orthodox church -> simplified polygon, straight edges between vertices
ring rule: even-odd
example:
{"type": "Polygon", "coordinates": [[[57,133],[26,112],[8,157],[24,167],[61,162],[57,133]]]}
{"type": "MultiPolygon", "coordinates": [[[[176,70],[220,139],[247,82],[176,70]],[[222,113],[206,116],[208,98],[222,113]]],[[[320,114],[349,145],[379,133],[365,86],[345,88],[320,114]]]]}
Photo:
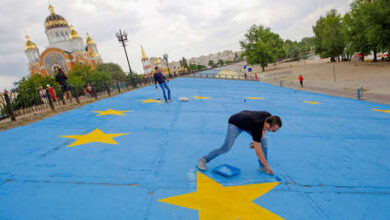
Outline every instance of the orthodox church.
{"type": "Polygon", "coordinates": [[[87,32],[87,35],[85,45],[82,39],[72,25],[69,25],[67,21],[60,15],[55,13],[54,8],[49,4],[50,15],[46,19],[44,24],[45,28],[45,33],[49,42],[49,46],[41,53],[34,42],[26,35],[25,53],[28,59],[29,70],[31,74],[40,74],[43,76],[53,75],[54,69],[57,66],[62,68],[66,74],[73,66],[79,63],[88,64],[95,68],[98,64],[102,63],[102,59],[98,52],[96,44],[87,32]]]}

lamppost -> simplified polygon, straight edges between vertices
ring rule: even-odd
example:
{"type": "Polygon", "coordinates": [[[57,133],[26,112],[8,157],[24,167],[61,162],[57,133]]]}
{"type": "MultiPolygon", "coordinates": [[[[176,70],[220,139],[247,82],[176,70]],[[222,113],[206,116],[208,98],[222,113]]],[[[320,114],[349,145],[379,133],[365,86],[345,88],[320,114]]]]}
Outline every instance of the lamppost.
{"type": "Polygon", "coordinates": [[[164,59],[166,63],[168,69],[169,77],[170,79],[171,77],[171,76],[168,60],[168,55],[166,52],[163,56],[164,59]]]}
{"type": "Polygon", "coordinates": [[[118,30],[120,31],[116,33],[116,37],[117,37],[119,42],[122,43],[126,57],[129,69],[131,79],[133,86],[135,86],[135,82],[134,77],[130,64],[129,59],[127,54],[126,45],[127,40],[128,42],[127,34],[124,30],[122,33],[121,29],[118,30]]]}

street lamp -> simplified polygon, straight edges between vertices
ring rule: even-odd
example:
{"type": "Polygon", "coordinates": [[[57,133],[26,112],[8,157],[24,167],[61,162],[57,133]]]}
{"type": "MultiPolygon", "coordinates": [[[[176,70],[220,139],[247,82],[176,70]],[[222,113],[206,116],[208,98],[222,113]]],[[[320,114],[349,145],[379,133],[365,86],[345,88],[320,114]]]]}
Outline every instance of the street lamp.
{"type": "Polygon", "coordinates": [[[122,33],[121,29],[118,30],[120,31],[116,33],[116,37],[117,37],[119,42],[122,43],[122,47],[123,46],[127,61],[129,69],[131,80],[133,84],[134,86],[135,84],[134,76],[130,65],[129,59],[127,54],[126,45],[127,40],[128,42],[127,34],[124,30],[122,33]]]}
{"type": "Polygon", "coordinates": [[[171,76],[168,60],[168,55],[166,52],[163,56],[163,58],[165,61],[168,69],[169,77],[170,79],[171,77],[171,76]]]}

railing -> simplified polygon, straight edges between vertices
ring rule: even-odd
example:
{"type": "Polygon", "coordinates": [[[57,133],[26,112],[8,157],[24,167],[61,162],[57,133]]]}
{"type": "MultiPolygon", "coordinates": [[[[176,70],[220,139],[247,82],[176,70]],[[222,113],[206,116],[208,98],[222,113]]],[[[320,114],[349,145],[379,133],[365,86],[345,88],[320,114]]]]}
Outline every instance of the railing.
{"type": "MultiPolygon", "coordinates": [[[[148,86],[154,83],[153,77],[130,80],[116,81],[109,83],[101,83],[97,85],[91,85],[92,91],[85,93],[84,88],[71,88],[72,102],[71,104],[70,99],[60,90],[55,90],[56,95],[56,99],[52,97],[47,89],[41,95],[38,89],[27,97],[23,97],[18,93],[17,89],[14,89],[9,92],[1,93],[0,91],[0,121],[4,121],[9,118],[12,120],[16,120],[17,118],[26,117],[36,113],[41,113],[59,110],[67,108],[73,105],[78,105],[91,102],[103,98],[116,95],[137,88],[148,86]]],[[[180,73],[178,74],[172,74],[170,79],[189,74],[190,73],[180,73]]]]}
{"type": "Polygon", "coordinates": [[[269,73],[261,75],[262,80],[263,79],[276,78],[280,78],[290,76],[294,75],[293,74],[293,72],[291,71],[284,71],[286,72],[281,72],[269,73]]]}
{"type": "MultiPolygon", "coordinates": [[[[16,120],[18,118],[28,116],[32,114],[46,112],[68,108],[71,104],[70,99],[60,90],[55,90],[57,99],[53,99],[50,95],[49,91],[45,90],[46,97],[41,96],[38,89],[27,97],[21,97],[16,89],[15,89],[8,93],[0,93],[0,121],[9,118],[12,120],[16,120]]],[[[132,90],[132,89],[141,87],[148,86],[154,83],[153,78],[149,77],[150,78],[135,79],[135,81],[130,80],[116,81],[109,83],[101,83],[97,85],[91,85],[93,90],[85,94],[83,88],[71,88],[72,100],[72,104],[77,105],[95,101],[96,100],[132,90]]],[[[293,74],[291,71],[286,72],[262,74],[260,75],[255,74],[247,75],[218,74],[221,70],[210,69],[205,71],[195,72],[191,72],[176,74],[172,74],[171,78],[183,76],[194,78],[207,78],[222,79],[239,80],[258,81],[264,79],[282,77],[293,74]]]]}
{"type": "Polygon", "coordinates": [[[196,73],[189,74],[187,77],[196,78],[206,78],[225,79],[242,80],[257,81],[271,79],[276,78],[280,78],[293,75],[292,71],[281,72],[262,74],[258,74],[254,73],[247,75],[249,74],[239,74],[235,75],[229,74],[219,74],[220,70],[214,70],[214,72],[207,71],[203,71],[196,73]]]}

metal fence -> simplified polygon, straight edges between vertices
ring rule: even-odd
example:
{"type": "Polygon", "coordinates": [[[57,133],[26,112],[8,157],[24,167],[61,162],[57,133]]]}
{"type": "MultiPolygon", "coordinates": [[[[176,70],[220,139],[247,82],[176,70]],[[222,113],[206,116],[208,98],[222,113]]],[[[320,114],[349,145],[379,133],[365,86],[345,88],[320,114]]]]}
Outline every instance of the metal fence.
{"type": "Polygon", "coordinates": [[[262,74],[253,73],[251,74],[239,74],[235,75],[229,74],[219,74],[220,70],[214,70],[214,72],[208,71],[203,71],[195,73],[190,74],[186,77],[197,78],[206,78],[225,79],[242,80],[257,81],[271,79],[280,78],[290,76],[294,75],[292,71],[290,71],[281,72],[262,74]]]}
{"type": "Polygon", "coordinates": [[[195,73],[189,74],[185,77],[194,78],[207,78],[222,79],[226,79],[243,80],[256,80],[256,77],[251,75],[247,76],[242,75],[238,75],[220,74],[214,74],[198,72],[199,73],[195,73]]]}
{"type": "Polygon", "coordinates": [[[276,78],[280,78],[290,76],[294,75],[293,74],[293,72],[291,71],[284,71],[286,72],[281,72],[269,73],[261,75],[261,78],[264,79],[268,79],[272,78],[272,79],[276,78]]]}
{"type": "MultiPolygon", "coordinates": [[[[91,85],[91,90],[89,91],[84,88],[71,88],[72,100],[60,89],[55,90],[54,87],[55,96],[53,96],[47,88],[40,92],[39,88],[32,94],[28,94],[28,97],[22,97],[16,88],[10,91],[11,92],[6,91],[3,93],[0,92],[0,121],[6,121],[6,119],[16,120],[17,118],[26,117],[36,113],[43,113],[68,108],[73,105],[77,105],[95,101],[96,100],[132,90],[133,89],[148,86],[154,83],[153,77],[144,78],[131,80],[116,81],[109,83],[101,83],[97,85],[91,85]]],[[[170,79],[189,74],[190,73],[180,73],[178,74],[172,74],[170,79]]]]}
{"type": "MultiPolygon", "coordinates": [[[[46,88],[44,91],[45,97],[40,92],[38,87],[35,92],[27,97],[22,97],[16,89],[9,91],[11,92],[0,93],[0,121],[10,118],[11,120],[15,120],[18,118],[28,116],[32,114],[64,109],[72,105],[76,105],[91,102],[103,98],[111,96],[137,88],[147,86],[153,84],[153,78],[149,77],[150,78],[144,78],[132,80],[115,81],[110,83],[101,83],[97,85],[91,85],[92,89],[93,90],[85,92],[85,88],[71,88],[72,102],[62,90],[55,90],[56,95],[54,98],[46,88]]],[[[182,76],[193,78],[207,78],[222,79],[239,80],[258,81],[264,79],[282,77],[287,76],[292,74],[292,71],[265,74],[259,75],[255,74],[249,75],[241,75],[219,74],[220,70],[215,70],[211,69],[206,71],[179,73],[181,74],[172,74],[170,78],[174,78],[182,76]]]]}

